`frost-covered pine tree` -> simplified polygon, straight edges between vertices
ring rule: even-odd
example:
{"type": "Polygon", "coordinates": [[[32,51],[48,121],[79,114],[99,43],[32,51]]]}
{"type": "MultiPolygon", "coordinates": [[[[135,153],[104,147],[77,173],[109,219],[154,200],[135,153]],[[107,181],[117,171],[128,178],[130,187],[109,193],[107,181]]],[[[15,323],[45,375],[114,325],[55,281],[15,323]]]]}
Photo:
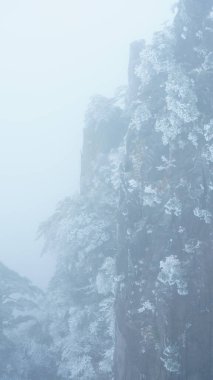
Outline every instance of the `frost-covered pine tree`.
{"type": "Polygon", "coordinates": [[[45,380],[56,380],[55,372],[55,360],[49,349],[50,338],[46,324],[46,313],[44,310],[44,293],[32,285],[27,279],[23,278],[0,263],[0,380],[37,380],[41,378],[45,378],[45,380]]]}

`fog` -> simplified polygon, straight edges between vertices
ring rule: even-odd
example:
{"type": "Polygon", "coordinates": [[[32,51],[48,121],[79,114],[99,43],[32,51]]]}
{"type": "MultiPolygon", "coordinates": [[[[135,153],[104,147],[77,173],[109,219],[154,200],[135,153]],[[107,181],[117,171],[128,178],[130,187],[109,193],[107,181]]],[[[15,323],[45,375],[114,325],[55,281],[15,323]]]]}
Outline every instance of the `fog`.
{"type": "Polygon", "coordinates": [[[136,0],[87,0],[36,0],[8,0],[0,2],[0,46],[1,50],[0,73],[0,169],[1,176],[0,197],[0,223],[1,227],[0,240],[0,260],[21,274],[28,277],[36,284],[45,287],[53,271],[54,259],[49,257],[40,257],[42,242],[35,241],[37,229],[40,223],[51,215],[58,201],[78,191],[80,170],[80,156],[84,113],[91,95],[98,93],[109,96],[113,94],[116,87],[127,83],[127,67],[130,41],[141,38],[150,39],[154,31],[159,29],[163,23],[171,17],[171,0],[156,1],[136,0]]]}

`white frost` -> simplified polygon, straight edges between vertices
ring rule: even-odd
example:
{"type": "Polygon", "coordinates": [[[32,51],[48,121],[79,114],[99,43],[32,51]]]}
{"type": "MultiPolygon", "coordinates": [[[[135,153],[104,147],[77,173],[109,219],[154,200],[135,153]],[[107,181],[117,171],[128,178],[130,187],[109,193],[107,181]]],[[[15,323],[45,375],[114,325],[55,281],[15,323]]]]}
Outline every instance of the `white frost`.
{"type": "Polygon", "coordinates": [[[204,221],[205,221],[206,224],[210,224],[212,219],[212,214],[207,210],[201,209],[198,207],[196,207],[193,212],[194,212],[194,215],[204,221]]]}
{"type": "Polygon", "coordinates": [[[157,193],[157,189],[154,188],[150,185],[146,186],[145,186],[144,190],[143,201],[143,205],[146,206],[152,207],[156,205],[161,203],[161,201],[157,193]]]}
{"type": "Polygon", "coordinates": [[[184,271],[181,263],[177,257],[178,256],[172,255],[167,257],[166,257],[165,261],[161,261],[160,264],[160,268],[161,270],[158,276],[158,280],[162,283],[166,285],[172,286],[176,285],[178,293],[178,294],[183,295],[188,295],[187,284],[184,278],[184,271]]]}
{"type": "Polygon", "coordinates": [[[182,206],[180,201],[174,196],[174,197],[169,200],[165,205],[165,210],[166,214],[172,215],[173,213],[176,216],[180,216],[182,211],[182,206]]]}

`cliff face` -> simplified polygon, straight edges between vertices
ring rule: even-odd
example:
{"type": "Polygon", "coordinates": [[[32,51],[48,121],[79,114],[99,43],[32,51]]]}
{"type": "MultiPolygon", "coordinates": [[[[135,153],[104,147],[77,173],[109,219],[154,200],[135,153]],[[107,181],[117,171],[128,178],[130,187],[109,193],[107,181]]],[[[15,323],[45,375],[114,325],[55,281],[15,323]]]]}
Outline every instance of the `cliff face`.
{"type": "Polygon", "coordinates": [[[213,261],[212,257],[213,179],[212,169],[213,161],[213,56],[212,49],[213,15],[212,0],[180,0],[173,25],[156,34],[151,46],[139,41],[132,45],[129,68],[129,85],[125,99],[97,97],[91,102],[85,121],[80,195],[72,200],[68,199],[61,204],[55,214],[41,229],[46,238],[47,249],[56,251],[59,257],[57,270],[49,290],[49,302],[52,306],[50,329],[53,342],[52,349],[57,358],[58,379],[117,380],[210,380],[213,376],[212,360],[213,318],[213,261]]]}
{"type": "Polygon", "coordinates": [[[213,64],[212,45],[213,39],[212,2],[188,1],[180,1],[179,9],[172,28],[156,35],[152,45],[142,48],[140,61],[130,74],[130,84],[134,83],[134,97],[131,87],[132,113],[125,141],[126,156],[120,170],[121,180],[118,223],[119,229],[118,239],[119,251],[117,258],[117,270],[122,279],[118,287],[116,299],[116,345],[115,349],[116,379],[136,380],[143,379],[192,379],[197,380],[213,378],[212,357],[213,311],[212,272],[213,268],[212,249],[212,214],[213,210],[212,173],[213,104],[212,99],[213,83],[212,74],[213,64]],[[135,69],[140,80],[135,86],[135,73],[135,69]]]}

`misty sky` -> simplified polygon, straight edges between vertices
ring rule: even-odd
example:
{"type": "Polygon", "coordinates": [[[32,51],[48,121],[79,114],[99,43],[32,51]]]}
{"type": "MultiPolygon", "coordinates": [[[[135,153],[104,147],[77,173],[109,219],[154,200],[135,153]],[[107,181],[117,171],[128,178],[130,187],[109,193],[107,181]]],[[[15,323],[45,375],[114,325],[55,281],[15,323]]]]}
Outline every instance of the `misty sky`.
{"type": "Polygon", "coordinates": [[[81,140],[84,114],[89,98],[95,94],[112,95],[117,86],[127,83],[128,52],[130,41],[142,38],[150,39],[154,30],[160,29],[162,23],[171,17],[172,0],[16,0],[0,0],[0,177],[0,260],[20,273],[29,277],[37,284],[45,287],[53,269],[53,260],[48,257],[40,259],[41,243],[35,241],[38,225],[53,212],[57,202],[77,191],[79,186],[81,140]]]}

